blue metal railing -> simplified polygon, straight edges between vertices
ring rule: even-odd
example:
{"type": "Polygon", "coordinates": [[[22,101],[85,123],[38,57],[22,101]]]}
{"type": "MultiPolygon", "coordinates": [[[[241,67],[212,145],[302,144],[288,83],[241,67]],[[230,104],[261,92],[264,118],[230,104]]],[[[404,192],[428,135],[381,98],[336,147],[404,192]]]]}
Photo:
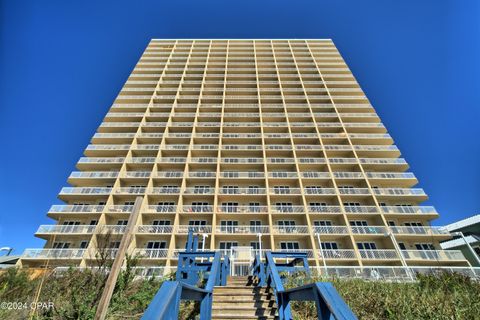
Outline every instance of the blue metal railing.
{"type": "Polygon", "coordinates": [[[225,285],[230,271],[230,262],[228,256],[221,258],[221,253],[212,251],[206,252],[196,252],[198,244],[198,237],[192,237],[191,232],[187,239],[186,251],[179,254],[176,277],[176,281],[168,281],[164,282],[156,294],[142,317],[142,320],[164,320],[177,319],[178,317],[181,300],[200,301],[200,320],[210,320],[212,311],[213,290],[214,286],[225,285]],[[199,287],[206,281],[204,288],[199,287]]]}
{"type": "Polygon", "coordinates": [[[303,253],[267,252],[265,265],[263,269],[260,255],[256,257],[253,266],[254,275],[258,277],[260,283],[264,283],[272,288],[275,296],[278,308],[278,315],[280,320],[288,320],[293,319],[289,301],[315,301],[318,319],[324,319],[351,320],[357,319],[346,303],[345,303],[331,283],[321,282],[314,283],[286,290],[281,279],[280,272],[292,273],[302,271],[310,275],[307,255],[303,253]],[[276,258],[286,262],[275,262],[276,258]]]}

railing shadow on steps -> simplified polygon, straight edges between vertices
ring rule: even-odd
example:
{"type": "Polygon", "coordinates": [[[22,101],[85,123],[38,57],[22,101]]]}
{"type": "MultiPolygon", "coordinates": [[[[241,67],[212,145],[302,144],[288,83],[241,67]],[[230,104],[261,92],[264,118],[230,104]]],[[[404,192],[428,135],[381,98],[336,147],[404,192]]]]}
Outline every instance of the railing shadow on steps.
{"type": "Polygon", "coordinates": [[[345,320],[353,320],[357,318],[347,305],[330,282],[317,282],[290,289],[285,289],[279,272],[284,272],[292,274],[301,270],[310,276],[307,254],[298,252],[267,252],[265,256],[265,263],[263,263],[260,255],[256,256],[252,266],[253,270],[253,275],[257,277],[260,286],[268,286],[272,288],[277,302],[279,320],[289,320],[293,319],[290,305],[290,301],[315,301],[318,319],[324,320],[328,319],[345,320]]]}

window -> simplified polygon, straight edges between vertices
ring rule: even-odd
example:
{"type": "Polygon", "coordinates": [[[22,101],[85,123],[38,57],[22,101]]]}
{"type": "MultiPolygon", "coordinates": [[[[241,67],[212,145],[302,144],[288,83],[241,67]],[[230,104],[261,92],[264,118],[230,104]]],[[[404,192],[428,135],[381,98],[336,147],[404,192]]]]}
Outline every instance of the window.
{"type": "Polygon", "coordinates": [[[89,224],[91,226],[97,225],[98,224],[98,220],[91,220],[89,224]]]}
{"type": "Polygon", "coordinates": [[[293,241],[291,242],[280,242],[280,248],[283,250],[298,250],[299,248],[299,243],[297,242],[293,242],[293,241]]]}
{"type": "Polygon", "coordinates": [[[64,221],[62,224],[62,225],[67,226],[71,226],[80,225],[80,222],[78,221],[64,221]]]}
{"type": "Polygon", "coordinates": [[[223,212],[237,212],[238,207],[238,203],[236,202],[224,202],[226,203],[222,203],[221,208],[223,212]]]}
{"type": "Polygon", "coordinates": [[[327,205],[327,203],[321,202],[310,202],[309,205],[311,211],[314,212],[322,212],[325,208],[327,205]]]}
{"type": "Polygon", "coordinates": [[[165,249],[166,247],[166,241],[148,241],[146,247],[148,249],[165,249]]]}
{"type": "Polygon", "coordinates": [[[89,241],[81,241],[80,244],[80,248],[83,249],[87,248],[89,243],[89,241]]]}
{"type": "Polygon", "coordinates": [[[292,203],[284,202],[282,203],[276,203],[275,206],[277,211],[282,212],[293,212],[293,207],[292,203]]]}
{"type": "Polygon", "coordinates": [[[368,226],[368,225],[367,221],[363,220],[354,220],[349,222],[350,226],[368,226]]]}
{"type": "Polygon", "coordinates": [[[322,249],[325,250],[338,250],[338,244],[335,242],[322,242],[321,245],[322,249]]]}
{"type": "Polygon", "coordinates": [[[332,226],[332,222],[328,220],[322,220],[318,221],[314,221],[314,226],[332,226]]]}
{"type": "Polygon", "coordinates": [[[222,250],[229,250],[233,247],[238,247],[238,242],[230,241],[221,241],[219,244],[219,249],[222,250]]]}
{"type": "Polygon", "coordinates": [[[178,193],[179,191],[179,187],[174,185],[164,185],[166,186],[161,186],[160,192],[163,193],[178,193]]]}
{"type": "Polygon", "coordinates": [[[288,186],[274,186],[273,189],[274,189],[274,193],[277,194],[290,194],[290,187],[288,186]]]}
{"type": "Polygon", "coordinates": [[[209,186],[194,186],[194,194],[206,194],[210,193],[210,191],[211,187],[209,186]]]}
{"type": "Polygon", "coordinates": [[[157,206],[156,208],[157,212],[171,212],[175,211],[175,202],[158,202],[157,206]]]}
{"type": "Polygon", "coordinates": [[[172,223],[168,220],[154,220],[152,223],[152,225],[159,226],[167,226],[171,224],[172,223]]]}
{"type": "Polygon", "coordinates": [[[391,226],[395,226],[396,225],[394,221],[388,221],[388,225],[391,226]]]}
{"type": "Polygon", "coordinates": [[[416,249],[419,250],[435,250],[435,248],[433,244],[429,243],[419,243],[415,244],[416,249]]]}
{"type": "Polygon", "coordinates": [[[237,186],[223,186],[222,189],[222,193],[227,194],[239,194],[239,187],[237,186]]]}
{"type": "Polygon", "coordinates": [[[306,194],[320,194],[324,193],[322,191],[323,188],[319,186],[306,186],[305,188],[306,194]]]}
{"type": "Polygon", "coordinates": [[[261,210],[260,203],[256,202],[250,202],[249,205],[249,211],[252,212],[260,212],[261,210]]]}
{"type": "Polygon", "coordinates": [[[189,226],[205,226],[207,223],[207,221],[205,220],[190,220],[188,223],[189,226]]]}
{"type": "Polygon", "coordinates": [[[110,248],[114,249],[118,249],[120,245],[120,241],[111,241],[109,247],[110,248]]]}
{"type": "Polygon", "coordinates": [[[346,206],[360,206],[362,205],[358,202],[344,202],[343,205],[346,206]]]}
{"type": "Polygon", "coordinates": [[[211,207],[209,203],[207,202],[192,202],[192,206],[191,207],[193,212],[209,212],[211,211],[211,207]]]}
{"type": "Polygon", "coordinates": [[[118,225],[126,226],[128,224],[128,220],[118,220],[117,222],[117,226],[118,225]]]}
{"type": "Polygon", "coordinates": [[[357,242],[357,246],[359,250],[376,250],[377,248],[375,243],[373,242],[357,242]]]}
{"type": "Polygon", "coordinates": [[[238,221],[228,220],[224,220],[222,221],[221,222],[221,231],[224,232],[230,233],[234,233],[237,231],[238,221]]]}
{"type": "Polygon", "coordinates": [[[251,244],[250,245],[253,249],[254,250],[259,250],[260,248],[260,243],[257,241],[253,241],[249,243],[251,244]]]}
{"type": "Polygon", "coordinates": [[[223,174],[224,177],[227,178],[238,178],[239,176],[239,172],[231,171],[225,171],[223,174]]]}
{"type": "Polygon", "coordinates": [[[52,248],[57,249],[66,249],[70,248],[71,243],[65,242],[54,242],[52,246],[52,248]]]}
{"type": "Polygon", "coordinates": [[[133,201],[126,201],[125,200],[124,205],[128,206],[132,206],[136,203],[133,201]]]}
{"type": "Polygon", "coordinates": [[[261,193],[259,191],[259,186],[248,186],[248,194],[257,194],[261,193]]]}

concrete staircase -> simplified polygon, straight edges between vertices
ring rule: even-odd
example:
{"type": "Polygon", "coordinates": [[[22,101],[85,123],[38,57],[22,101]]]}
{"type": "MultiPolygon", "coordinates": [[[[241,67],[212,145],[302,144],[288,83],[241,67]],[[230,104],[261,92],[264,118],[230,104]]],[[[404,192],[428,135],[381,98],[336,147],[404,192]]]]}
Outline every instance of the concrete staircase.
{"type": "Polygon", "coordinates": [[[219,286],[214,288],[213,293],[212,319],[236,320],[253,319],[258,319],[262,320],[271,319],[278,319],[275,315],[277,309],[274,296],[270,288],[257,286],[256,280],[251,276],[244,276],[240,277],[237,276],[233,277],[229,277],[226,286],[219,286]]]}

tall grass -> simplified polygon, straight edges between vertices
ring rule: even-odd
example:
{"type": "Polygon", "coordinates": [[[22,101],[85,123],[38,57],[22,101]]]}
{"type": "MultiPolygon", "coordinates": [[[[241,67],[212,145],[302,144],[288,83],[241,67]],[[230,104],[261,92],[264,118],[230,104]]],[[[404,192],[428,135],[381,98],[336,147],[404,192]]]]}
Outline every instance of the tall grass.
{"type": "MultiPolygon", "coordinates": [[[[418,282],[402,283],[375,281],[368,281],[357,279],[334,279],[332,283],[359,319],[410,319],[414,320],[421,319],[480,319],[480,283],[476,282],[465,276],[455,273],[442,272],[442,273],[417,276],[418,282]]],[[[316,319],[314,304],[309,302],[292,302],[292,308],[296,319],[303,320],[316,319]]],[[[287,287],[294,287],[300,282],[311,282],[307,279],[296,276],[285,279],[287,287]]],[[[310,279],[315,282],[320,279],[310,279]]]]}

